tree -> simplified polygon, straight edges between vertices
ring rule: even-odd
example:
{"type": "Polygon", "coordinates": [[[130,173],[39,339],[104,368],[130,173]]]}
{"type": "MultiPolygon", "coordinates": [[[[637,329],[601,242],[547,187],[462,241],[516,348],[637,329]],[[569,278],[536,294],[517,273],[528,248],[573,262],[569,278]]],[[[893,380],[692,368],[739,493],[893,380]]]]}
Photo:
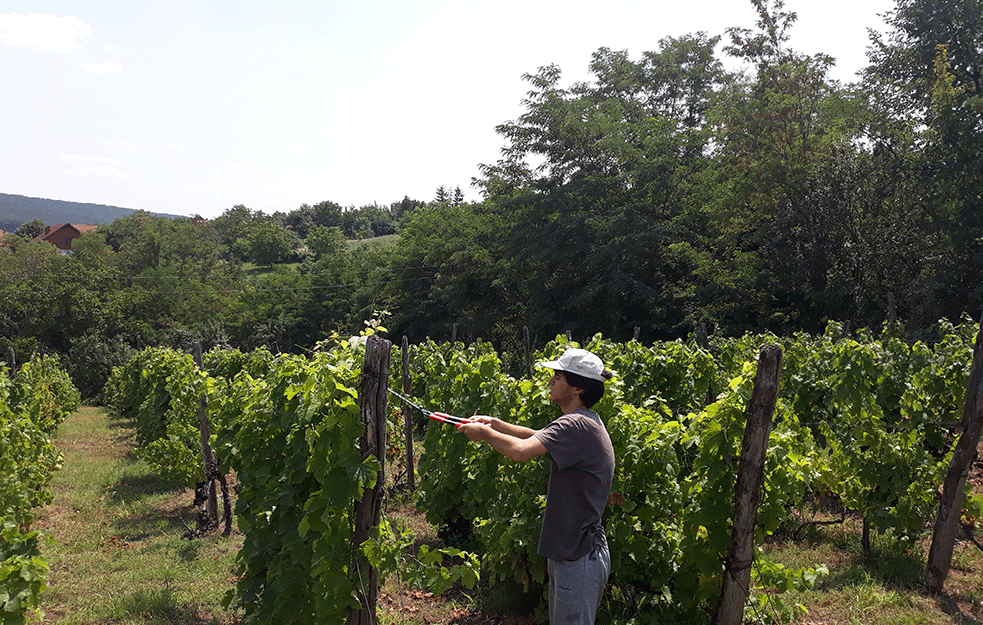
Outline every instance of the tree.
{"type": "Polygon", "coordinates": [[[395,202],[390,205],[390,211],[393,216],[394,221],[397,226],[400,223],[404,216],[417,209],[426,205],[426,203],[422,201],[410,199],[407,195],[399,202],[395,202]]]}
{"type": "Polygon", "coordinates": [[[118,262],[117,255],[107,243],[107,236],[105,232],[95,231],[73,241],[72,250],[74,256],[89,265],[114,266],[118,262]]]}
{"type": "Polygon", "coordinates": [[[254,221],[263,218],[260,211],[254,211],[241,204],[226,210],[223,214],[212,221],[210,225],[219,235],[220,241],[230,249],[234,249],[236,242],[245,237],[248,226],[254,221]]]}
{"type": "Polygon", "coordinates": [[[709,214],[716,231],[706,232],[710,262],[699,279],[707,281],[701,292],[700,308],[726,329],[787,331],[797,329],[819,331],[830,316],[849,315],[857,309],[848,281],[857,277],[843,270],[853,266],[843,254],[857,238],[847,229],[860,223],[854,185],[841,186],[830,174],[843,174],[860,163],[850,160],[856,148],[856,129],[850,127],[862,106],[827,76],[834,60],[826,54],[804,55],[788,48],[789,32],[797,16],[784,10],[783,0],[751,0],[758,13],[757,29],[728,28],[730,43],[724,51],[753,65],[753,74],[739,77],[725,87],[710,114],[714,123],[718,178],[723,182],[709,214]]]}
{"type": "Polygon", "coordinates": [[[295,248],[293,238],[288,231],[270,220],[262,219],[256,219],[251,222],[236,242],[235,247],[254,262],[259,265],[271,266],[275,263],[282,262],[292,254],[295,248]]]}
{"type": "Polygon", "coordinates": [[[516,336],[516,329],[521,322],[521,293],[511,281],[507,263],[499,262],[503,255],[501,234],[509,229],[498,212],[473,210],[470,206],[453,206],[447,203],[435,203],[415,210],[404,222],[400,237],[394,246],[385,279],[384,300],[372,304],[399,311],[398,320],[393,326],[394,333],[402,333],[419,340],[429,336],[449,336],[453,324],[460,323],[462,336],[481,337],[499,344],[516,336]]]}
{"type": "Polygon", "coordinates": [[[367,223],[370,237],[376,237],[389,235],[395,233],[395,221],[393,213],[389,208],[381,206],[377,204],[364,205],[356,211],[359,214],[361,223],[367,223]]]}
{"type": "Polygon", "coordinates": [[[702,113],[725,77],[719,62],[711,60],[717,39],[699,35],[660,41],[661,49],[635,63],[624,54],[603,48],[595,52],[591,67],[594,80],[563,88],[560,69],[551,65],[524,77],[531,86],[521,117],[496,128],[507,142],[498,165],[483,167],[484,179],[477,184],[486,194],[484,211],[495,211],[510,229],[501,231],[501,267],[520,285],[524,306],[522,322],[544,335],[570,330],[589,335],[601,331],[610,336],[629,336],[637,325],[650,337],[676,336],[691,318],[689,289],[675,286],[692,274],[697,208],[704,204],[709,164],[709,128],[702,113]]]}
{"type": "Polygon", "coordinates": [[[44,232],[46,225],[40,219],[32,219],[19,226],[14,233],[16,235],[31,240],[44,232]]]}
{"type": "Polygon", "coordinates": [[[289,228],[301,239],[306,239],[311,228],[315,226],[330,227],[341,227],[343,210],[341,206],[333,202],[324,201],[312,206],[305,203],[295,210],[285,215],[283,221],[283,225],[289,228]]]}
{"type": "Polygon", "coordinates": [[[306,243],[315,260],[327,257],[341,255],[346,249],[346,243],[345,238],[339,227],[326,227],[317,225],[313,227],[310,231],[306,240],[306,243]]]}
{"type": "Polygon", "coordinates": [[[916,183],[918,203],[927,216],[920,233],[924,246],[925,263],[910,306],[919,311],[917,322],[924,324],[943,315],[955,319],[964,311],[977,311],[983,303],[983,287],[978,278],[983,269],[983,4],[978,0],[899,0],[896,8],[887,14],[888,35],[872,34],[871,65],[865,73],[863,84],[892,123],[875,141],[887,150],[895,150],[896,137],[911,135],[912,160],[908,174],[916,183]]]}

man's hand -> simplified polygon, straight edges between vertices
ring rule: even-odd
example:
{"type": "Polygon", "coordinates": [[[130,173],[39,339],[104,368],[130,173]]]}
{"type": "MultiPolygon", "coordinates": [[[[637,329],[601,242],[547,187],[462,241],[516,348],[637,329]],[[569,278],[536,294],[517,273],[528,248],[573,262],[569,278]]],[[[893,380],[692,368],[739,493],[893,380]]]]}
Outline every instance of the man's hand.
{"type": "Polygon", "coordinates": [[[471,422],[457,426],[457,430],[468,437],[472,441],[487,442],[498,452],[515,461],[524,462],[530,459],[546,453],[545,447],[533,436],[534,430],[520,426],[515,426],[496,418],[483,415],[476,415],[471,418],[471,422]]]}
{"type": "MultiPolygon", "coordinates": [[[[471,423],[464,423],[456,426],[457,431],[465,435],[472,441],[488,441],[490,436],[494,431],[493,427],[486,421],[479,421],[477,417],[472,417],[471,423]]],[[[490,417],[484,417],[486,420],[490,417]]]]}

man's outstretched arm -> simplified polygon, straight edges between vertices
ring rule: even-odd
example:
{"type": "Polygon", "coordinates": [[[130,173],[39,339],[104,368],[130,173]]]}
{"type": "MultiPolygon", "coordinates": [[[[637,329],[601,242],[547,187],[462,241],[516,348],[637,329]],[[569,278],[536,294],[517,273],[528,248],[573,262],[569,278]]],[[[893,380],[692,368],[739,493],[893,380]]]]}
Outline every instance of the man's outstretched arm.
{"type": "Polygon", "coordinates": [[[521,426],[516,426],[500,420],[487,417],[476,417],[474,422],[460,425],[457,429],[471,440],[487,442],[494,449],[509,459],[520,462],[525,462],[548,452],[541,442],[534,436],[535,430],[521,426]]]}

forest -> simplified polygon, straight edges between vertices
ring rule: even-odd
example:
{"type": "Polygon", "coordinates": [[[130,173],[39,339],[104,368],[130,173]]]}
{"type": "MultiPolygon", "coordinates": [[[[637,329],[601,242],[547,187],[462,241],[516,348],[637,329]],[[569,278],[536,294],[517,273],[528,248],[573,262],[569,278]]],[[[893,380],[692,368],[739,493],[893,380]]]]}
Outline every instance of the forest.
{"type": "Polygon", "coordinates": [[[192,343],[303,354],[334,333],[356,333],[370,319],[383,321],[393,337],[486,340],[502,351],[517,351],[525,327],[537,348],[565,331],[580,341],[594,336],[646,342],[690,336],[703,326],[711,334],[821,332],[831,320],[853,328],[875,328],[898,320],[910,339],[931,340],[939,319],[977,318],[983,306],[983,17],[979,0],[901,0],[887,16],[888,31],[870,34],[869,63],[854,83],[831,80],[832,57],[796,52],[791,37],[796,18],[779,0],[751,0],[758,13],[757,27],[663,38],[639,58],[605,47],[593,53],[589,80],[565,85],[560,66],[540,67],[523,77],[529,88],[521,116],[498,125],[502,156],[471,182],[481,200],[465,202],[459,189],[440,188],[432,202],[409,199],[354,209],[327,200],[271,215],[237,204],[206,224],[136,213],[75,240],[71,256],[29,239],[40,224],[29,221],[0,244],[0,348],[23,363],[39,353],[57,356],[85,398],[97,398],[113,367],[125,363],[133,352],[154,345],[188,350],[192,343]],[[730,59],[746,69],[732,72],[730,59]]]}

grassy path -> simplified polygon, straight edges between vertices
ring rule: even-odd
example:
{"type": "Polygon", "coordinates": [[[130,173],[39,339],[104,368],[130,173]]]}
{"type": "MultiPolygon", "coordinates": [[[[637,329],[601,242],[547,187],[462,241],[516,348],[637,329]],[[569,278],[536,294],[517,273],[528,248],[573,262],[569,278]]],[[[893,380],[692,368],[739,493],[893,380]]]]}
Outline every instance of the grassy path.
{"type": "Polygon", "coordinates": [[[51,570],[42,602],[43,623],[76,624],[224,624],[237,622],[233,615],[221,606],[222,596],[234,585],[234,559],[242,539],[234,532],[231,538],[222,538],[218,532],[200,540],[181,539],[186,527],[194,527],[193,493],[177,484],[160,480],[140,461],[132,456],[133,432],[129,423],[111,420],[104,410],[84,407],[60,426],[54,441],[64,457],[63,469],[55,474],[52,486],[54,500],[41,514],[35,526],[55,539],[43,549],[51,570]]]}

